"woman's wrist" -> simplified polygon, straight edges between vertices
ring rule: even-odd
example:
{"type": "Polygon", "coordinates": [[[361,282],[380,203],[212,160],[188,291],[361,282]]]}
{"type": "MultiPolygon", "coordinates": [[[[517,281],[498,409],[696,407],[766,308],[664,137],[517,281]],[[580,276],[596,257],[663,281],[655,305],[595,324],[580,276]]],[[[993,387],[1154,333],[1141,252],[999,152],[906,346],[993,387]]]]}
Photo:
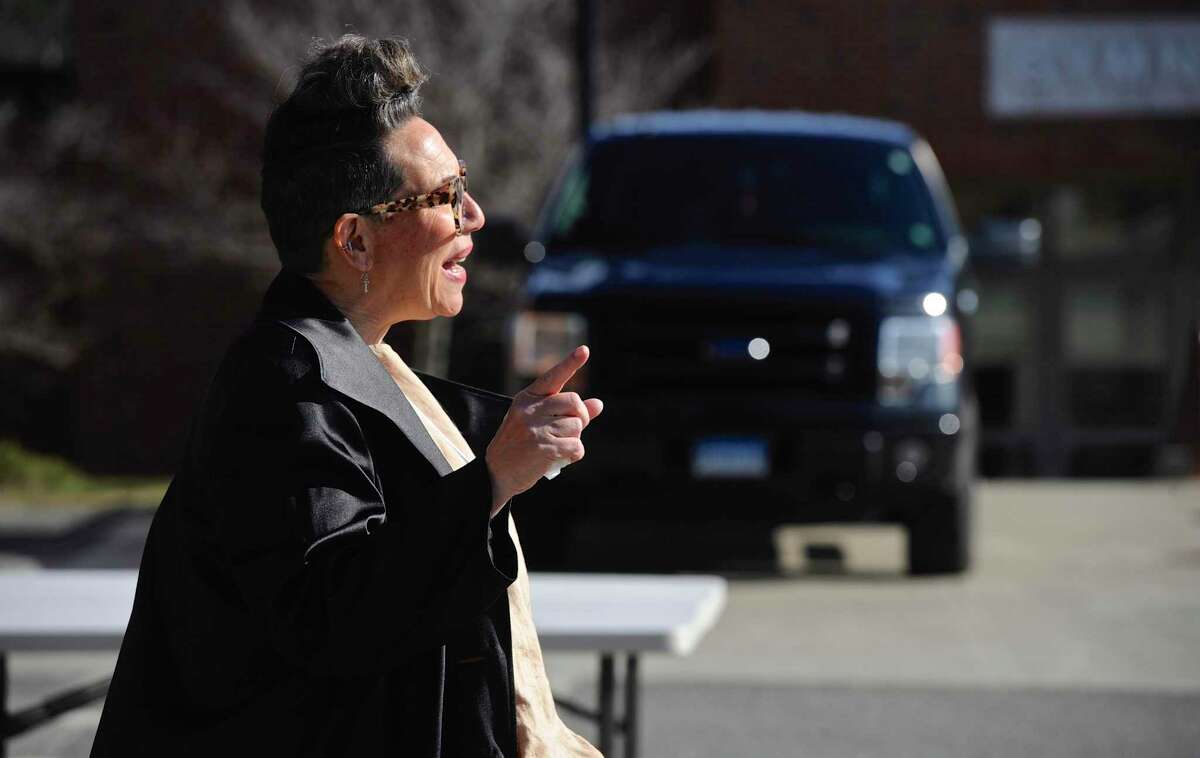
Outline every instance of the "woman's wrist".
{"type": "Polygon", "coordinates": [[[491,484],[492,501],[491,506],[490,517],[494,517],[511,499],[512,495],[503,487],[489,463],[487,466],[491,484]]]}
{"type": "Polygon", "coordinates": [[[509,501],[509,499],[504,499],[494,498],[492,504],[490,515],[490,518],[494,518],[504,507],[509,501]]]}

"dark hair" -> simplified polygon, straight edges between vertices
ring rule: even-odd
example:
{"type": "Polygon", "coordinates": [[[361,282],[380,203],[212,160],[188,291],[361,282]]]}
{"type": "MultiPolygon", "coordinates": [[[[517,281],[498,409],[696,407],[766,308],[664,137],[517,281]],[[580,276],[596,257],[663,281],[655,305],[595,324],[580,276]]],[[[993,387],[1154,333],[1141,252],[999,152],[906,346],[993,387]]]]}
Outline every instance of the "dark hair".
{"type": "Polygon", "coordinates": [[[405,40],[393,38],[373,40],[348,33],[333,43],[317,47],[300,72],[298,83],[288,98],[274,109],[266,128],[263,154],[261,204],[280,260],[285,268],[302,273],[315,273],[323,267],[322,247],[339,215],[388,200],[403,184],[403,178],[384,153],[383,138],[392,130],[419,113],[419,88],[426,78],[405,40]]]}

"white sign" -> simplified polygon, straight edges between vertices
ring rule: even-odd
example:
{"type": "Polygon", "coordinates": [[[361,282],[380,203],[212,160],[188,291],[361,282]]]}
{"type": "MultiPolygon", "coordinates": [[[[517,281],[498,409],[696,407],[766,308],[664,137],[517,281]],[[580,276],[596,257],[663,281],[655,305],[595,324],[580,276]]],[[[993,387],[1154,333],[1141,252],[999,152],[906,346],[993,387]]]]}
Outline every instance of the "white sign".
{"type": "Polygon", "coordinates": [[[987,108],[996,117],[1047,116],[1131,116],[1200,114],[1200,15],[1169,17],[999,17],[991,19],[988,31],[987,108]]]}

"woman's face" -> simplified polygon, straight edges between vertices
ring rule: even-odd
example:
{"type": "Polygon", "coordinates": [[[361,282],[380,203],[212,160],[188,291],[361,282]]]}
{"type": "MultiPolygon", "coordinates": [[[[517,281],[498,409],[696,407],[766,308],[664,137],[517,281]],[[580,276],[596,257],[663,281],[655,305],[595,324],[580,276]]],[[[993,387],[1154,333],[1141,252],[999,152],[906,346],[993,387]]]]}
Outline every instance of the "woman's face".
{"type": "MultiPolygon", "coordinates": [[[[370,274],[372,291],[378,288],[387,295],[388,307],[397,320],[428,319],[438,316],[454,316],[461,310],[467,274],[463,261],[472,249],[471,233],[481,228],[485,221],[483,211],[468,192],[462,206],[462,236],[457,235],[450,204],[401,212],[378,222],[373,235],[376,249],[370,274]]],[[[386,153],[399,168],[405,184],[397,198],[427,193],[445,186],[459,171],[458,158],[446,144],[437,130],[424,119],[412,118],[385,138],[386,153]]]]}

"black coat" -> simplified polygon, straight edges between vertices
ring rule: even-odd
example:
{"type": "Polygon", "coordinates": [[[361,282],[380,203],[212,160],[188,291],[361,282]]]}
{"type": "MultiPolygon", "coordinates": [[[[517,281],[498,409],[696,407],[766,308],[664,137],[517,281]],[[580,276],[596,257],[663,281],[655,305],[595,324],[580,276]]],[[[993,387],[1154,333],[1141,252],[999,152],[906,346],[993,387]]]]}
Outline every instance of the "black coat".
{"type": "Polygon", "coordinates": [[[256,322],[230,347],[194,420],[185,458],[153,520],[143,556],[134,605],[92,751],[94,757],[271,755],[276,756],[515,756],[515,714],[507,588],[518,572],[515,548],[507,533],[507,507],[491,522],[491,483],[482,456],[511,399],[429,376],[422,377],[479,457],[458,471],[452,471],[393,380],[343,315],[304,277],[284,272],[271,284],[256,322]]]}

